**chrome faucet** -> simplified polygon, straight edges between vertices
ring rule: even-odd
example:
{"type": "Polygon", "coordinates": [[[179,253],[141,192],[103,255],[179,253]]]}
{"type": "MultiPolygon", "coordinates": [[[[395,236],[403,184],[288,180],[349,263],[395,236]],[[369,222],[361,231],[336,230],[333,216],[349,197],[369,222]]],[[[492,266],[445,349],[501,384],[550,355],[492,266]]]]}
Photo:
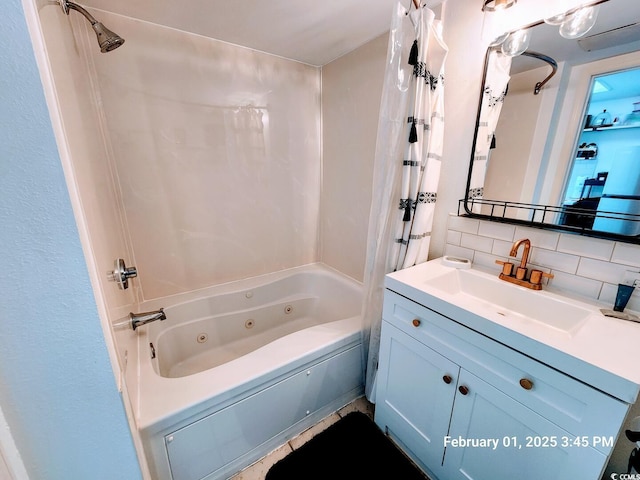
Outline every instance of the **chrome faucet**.
{"type": "Polygon", "coordinates": [[[163,308],[156,311],[144,312],[136,314],[132,312],[129,315],[132,328],[135,331],[139,327],[148,323],[158,320],[165,320],[166,318],[163,308]]]}
{"type": "Polygon", "coordinates": [[[512,247],[509,254],[512,257],[516,257],[520,246],[524,245],[520,266],[516,267],[514,274],[513,269],[514,263],[506,261],[496,260],[497,263],[502,265],[502,271],[499,275],[499,279],[535,290],[542,290],[542,278],[553,278],[553,274],[544,272],[540,270],[533,269],[528,280],[527,277],[527,265],[531,247],[531,241],[525,238],[515,242],[512,247]]]}

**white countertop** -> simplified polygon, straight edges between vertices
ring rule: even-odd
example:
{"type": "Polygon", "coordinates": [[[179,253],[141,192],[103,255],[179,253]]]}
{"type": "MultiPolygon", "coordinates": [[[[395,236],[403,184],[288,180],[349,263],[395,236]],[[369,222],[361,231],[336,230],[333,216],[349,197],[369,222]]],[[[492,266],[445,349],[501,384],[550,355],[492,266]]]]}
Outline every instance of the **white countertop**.
{"type": "MultiPolygon", "coordinates": [[[[470,297],[463,298],[433,285],[433,280],[455,269],[444,265],[440,258],[389,274],[385,277],[385,287],[514,349],[628,403],[635,403],[640,389],[640,370],[638,352],[640,345],[640,324],[604,316],[599,309],[608,307],[594,302],[582,301],[547,291],[535,291],[511,284],[513,288],[527,290],[535,302],[536,296],[545,296],[589,310],[588,315],[579,327],[569,333],[534,321],[518,321],[501,315],[485,304],[470,297]]],[[[474,269],[473,275],[486,276],[486,282],[493,281],[498,276],[474,269]]]]}

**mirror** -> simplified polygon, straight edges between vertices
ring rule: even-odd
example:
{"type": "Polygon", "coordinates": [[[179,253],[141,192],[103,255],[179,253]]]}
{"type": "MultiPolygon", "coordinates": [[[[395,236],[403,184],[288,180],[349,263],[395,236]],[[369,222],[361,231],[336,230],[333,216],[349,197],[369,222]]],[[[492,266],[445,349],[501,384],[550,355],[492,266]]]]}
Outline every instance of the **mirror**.
{"type": "Polygon", "coordinates": [[[525,54],[512,57],[503,55],[500,44],[490,48],[487,52],[472,154],[462,214],[508,223],[518,223],[640,243],[640,111],[640,30],[640,3],[635,0],[611,0],[599,3],[596,24],[583,38],[567,39],[560,35],[558,26],[539,21],[529,27],[531,39],[525,54]]]}

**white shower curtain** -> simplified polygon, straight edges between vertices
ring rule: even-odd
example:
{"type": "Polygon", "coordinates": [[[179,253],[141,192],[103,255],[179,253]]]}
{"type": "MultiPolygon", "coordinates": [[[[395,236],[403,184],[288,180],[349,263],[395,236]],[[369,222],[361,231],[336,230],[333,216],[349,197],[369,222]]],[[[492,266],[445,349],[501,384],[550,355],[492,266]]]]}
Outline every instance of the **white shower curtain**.
{"type": "Polygon", "coordinates": [[[377,368],[385,274],[423,262],[427,260],[440,171],[444,128],[444,65],[448,49],[441,37],[441,26],[433,11],[424,6],[409,13],[399,2],[394,9],[391,26],[375,156],[373,194],[370,214],[365,275],[365,295],[363,307],[364,343],[367,357],[366,366],[366,394],[370,401],[375,401],[375,376],[377,368]]]}
{"type": "MultiPolygon", "coordinates": [[[[490,151],[501,110],[504,102],[510,77],[510,72],[512,57],[505,55],[498,49],[493,49],[488,56],[485,77],[485,83],[482,95],[482,100],[473,160],[473,165],[468,194],[468,199],[482,199],[484,182],[490,156],[490,151]]],[[[480,212],[482,206],[474,203],[473,212],[480,212]]]]}

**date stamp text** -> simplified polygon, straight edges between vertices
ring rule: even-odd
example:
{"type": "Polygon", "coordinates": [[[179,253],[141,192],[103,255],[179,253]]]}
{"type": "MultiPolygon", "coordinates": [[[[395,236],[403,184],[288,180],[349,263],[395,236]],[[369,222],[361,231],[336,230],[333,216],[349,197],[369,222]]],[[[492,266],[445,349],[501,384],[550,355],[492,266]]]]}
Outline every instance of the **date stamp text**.
{"type": "Polygon", "coordinates": [[[611,436],[569,436],[542,435],[538,436],[526,436],[522,438],[515,436],[505,436],[497,438],[474,438],[458,436],[444,436],[444,448],[475,448],[495,450],[500,448],[511,449],[554,448],[570,449],[573,448],[592,448],[613,447],[615,443],[615,438],[611,436]]]}

